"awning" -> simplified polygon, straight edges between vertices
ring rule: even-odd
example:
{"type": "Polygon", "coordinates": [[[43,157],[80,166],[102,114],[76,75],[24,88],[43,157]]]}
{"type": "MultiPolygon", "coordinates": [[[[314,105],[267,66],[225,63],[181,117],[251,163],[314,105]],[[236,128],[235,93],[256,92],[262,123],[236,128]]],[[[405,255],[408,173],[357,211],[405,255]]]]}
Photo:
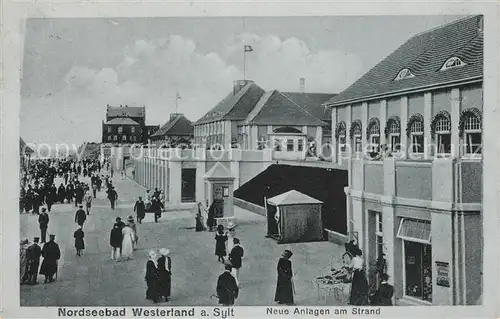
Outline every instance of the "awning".
{"type": "Polygon", "coordinates": [[[402,218],[398,231],[397,236],[399,238],[409,241],[417,242],[425,244],[431,244],[431,224],[429,221],[409,219],[405,218],[402,218]]]}

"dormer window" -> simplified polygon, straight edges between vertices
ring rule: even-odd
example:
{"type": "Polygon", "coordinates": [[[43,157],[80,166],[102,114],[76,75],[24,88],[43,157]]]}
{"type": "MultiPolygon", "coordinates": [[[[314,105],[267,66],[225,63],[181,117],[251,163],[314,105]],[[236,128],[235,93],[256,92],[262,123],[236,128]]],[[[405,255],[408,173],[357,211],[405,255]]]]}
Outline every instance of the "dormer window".
{"type": "Polygon", "coordinates": [[[457,67],[465,66],[467,64],[460,59],[461,58],[455,57],[451,57],[445,62],[441,69],[441,71],[457,67]]]}
{"type": "Polygon", "coordinates": [[[410,69],[404,68],[398,74],[394,80],[397,81],[402,80],[408,78],[412,78],[416,76],[409,70],[410,69]]]}

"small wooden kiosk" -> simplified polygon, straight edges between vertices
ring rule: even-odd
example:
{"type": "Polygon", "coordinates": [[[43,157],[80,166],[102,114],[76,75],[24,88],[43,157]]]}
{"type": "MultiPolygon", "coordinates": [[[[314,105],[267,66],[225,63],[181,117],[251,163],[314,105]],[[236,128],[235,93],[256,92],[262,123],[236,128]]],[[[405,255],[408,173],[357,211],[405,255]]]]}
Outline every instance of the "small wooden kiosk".
{"type": "Polygon", "coordinates": [[[322,210],[322,202],[316,199],[295,190],[291,190],[266,200],[266,205],[268,225],[268,231],[267,236],[275,239],[280,243],[319,241],[323,241],[322,210]]]}
{"type": "Polygon", "coordinates": [[[207,207],[210,207],[213,203],[216,207],[216,216],[217,224],[222,224],[226,227],[230,222],[236,224],[236,219],[234,215],[233,195],[234,189],[234,182],[235,178],[229,169],[225,167],[219,161],[204,175],[205,183],[205,190],[206,192],[205,197],[207,200],[207,207]]]}

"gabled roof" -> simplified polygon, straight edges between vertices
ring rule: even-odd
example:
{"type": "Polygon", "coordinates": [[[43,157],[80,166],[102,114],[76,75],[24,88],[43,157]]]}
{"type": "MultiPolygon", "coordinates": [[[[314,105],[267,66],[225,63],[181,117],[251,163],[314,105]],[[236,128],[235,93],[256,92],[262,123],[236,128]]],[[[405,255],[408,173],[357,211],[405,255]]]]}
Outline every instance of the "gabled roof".
{"type": "Polygon", "coordinates": [[[276,90],[269,92],[263,97],[264,101],[257,103],[261,108],[259,112],[251,119],[247,118],[245,122],[251,125],[279,125],[322,126],[327,124],[309,113],[299,105],[283,94],[276,90]]]}
{"type": "Polygon", "coordinates": [[[287,192],[273,197],[267,200],[267,202],[273,205],[278,206],[286,205],[303,204],[322,204],[323,202],[302,193],[294,189],[287,192]]]}
{"type": "Polygon", "coordinates": [[[208,172],[204,174],[204,178],[207,179],[233,179],[235,178],[233,174],[223,165],[219,162],[217,162],[208,172]]]}
{"type": "Polygon", "coordinates": [[[415,36],[410,39],[345,90],[325,103],[332,106],[364,101],[390,94],[407,92],[413,90],[467,80],[481,80],[483,75],[483,33],[481,28],[482,16],[474,16],[458,20],[415,36]],[[459,57],[466,65],[442,71],[440,69],[447,60],[455,56],[459,57]],[[399,72],[407,67],[415,77],[394,81],[399,72]]]}
{"type": "Polygon", "coordinates": [[[125,117],[117,117],[119,118],[115,118],[105,123],[105,124],[110,125],[140,125],[140,124],[133,120],[129,118],[125,117]]]}
{"type": "Polygon", "coordinates": [[[107,117],[145,117],[145,108],[143,107],[128,107],[130,106],[118,107],[108,106],[107,109],[107,117]]]}
{"type": "Polygon", "coordinates": [[[178,136],[185,135],[187,136],[194,135],[194,128],[191,121],[190,121],[183,115],[179,114],[170,120],[154,133],[150,137],[160,137],[168,135],[176,135],[178,136]]]}
{"type": "Polygon", "coordinates": [[[265,92],[261,87],[252,82],[251,81],[235,94],[231,92],[212,109],[196,122],[195,125],[216,121],[229,119],[234,120],[244,120],[265,92]]]}
{"type": "Polygon", "coordinates": [[[34,153],[34,150],[27,146],[23,139],[21,137],[20,140],[20,152],[23,152],[24,150],[24,154],[30,154],[34,153]]]}
{"type": "Polygon", "coordinates": [[[310,93],[288,92],[282,92],[282,94],[286,96],[295,102],[308,112],[315,117],[324,121],[331,121],[331,108],[322,106],[324,103],[336,95],[337,94],[319,93],[310,93]]]}

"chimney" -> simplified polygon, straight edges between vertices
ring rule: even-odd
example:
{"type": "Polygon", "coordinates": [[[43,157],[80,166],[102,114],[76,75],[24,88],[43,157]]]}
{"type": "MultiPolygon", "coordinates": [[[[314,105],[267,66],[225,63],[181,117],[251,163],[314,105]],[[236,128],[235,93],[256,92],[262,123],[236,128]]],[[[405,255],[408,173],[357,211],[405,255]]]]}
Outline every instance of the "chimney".
{"type": "Polygon", "coordinates": [[[248,84],[254,82],[250,80],[236,80],[238,81],[233,81],[233,95],[235,95],[243,88],[248,84]]]}
{"type": "Polygon", "coordinates": [[[301,77],[300,80],[300,93],[305,93],[305,78],[301,77]]]}

